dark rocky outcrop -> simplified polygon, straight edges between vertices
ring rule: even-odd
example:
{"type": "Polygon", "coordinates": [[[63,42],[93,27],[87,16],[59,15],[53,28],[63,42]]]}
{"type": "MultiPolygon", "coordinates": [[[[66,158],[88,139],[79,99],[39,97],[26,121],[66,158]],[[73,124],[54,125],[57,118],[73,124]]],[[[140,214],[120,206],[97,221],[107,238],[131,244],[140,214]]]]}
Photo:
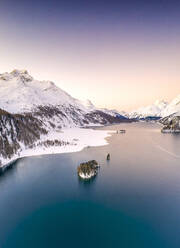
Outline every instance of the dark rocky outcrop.
{"type": "Polygon", "coordinates": [[[107,160],[110,160],[110,154],[108,152],[107,156],[107,160]]]}
{"type": "Polygon", "coordinates": [[[161,132],[166,133],[180,133],[180,116],[176,116],[172,115],[168,117],[166,117],[160,120],[160,123],[164,125],[162,129],[161,128],[161,132]]]}
{"type": "Polygon", "coordinates": [[[102,111],[98,110],[97,111],[91,112],[86,114],[85,117],[85,121],[88,122],[96,124],[108,125],[109,124],[116,124],[124,122],[131,122],[134,120],[131,120],[125,117],[121,118],[121,116],[117,115],[113,116],[102,111]]]}

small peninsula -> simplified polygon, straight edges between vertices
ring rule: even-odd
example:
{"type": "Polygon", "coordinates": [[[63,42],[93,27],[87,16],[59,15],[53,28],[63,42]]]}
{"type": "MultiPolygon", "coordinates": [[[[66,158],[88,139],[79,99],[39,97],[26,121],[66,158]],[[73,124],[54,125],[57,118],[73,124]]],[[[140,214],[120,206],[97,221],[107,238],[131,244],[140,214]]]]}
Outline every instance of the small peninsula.
{"type": "Polygon", "coordinates": [[[180,117],[178,116],[174,116],[170,118],[166,118],[164,122],[161,122],[165,125],[164,126],[161,130],[162,133],[180,133],[180,117]]]}

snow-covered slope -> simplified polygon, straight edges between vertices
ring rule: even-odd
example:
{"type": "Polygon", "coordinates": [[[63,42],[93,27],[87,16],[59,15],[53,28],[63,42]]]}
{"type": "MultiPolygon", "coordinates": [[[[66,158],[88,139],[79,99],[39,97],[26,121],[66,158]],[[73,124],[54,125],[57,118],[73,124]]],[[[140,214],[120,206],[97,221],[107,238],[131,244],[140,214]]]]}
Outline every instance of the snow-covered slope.
{"type": "Polygon", "coordinates": [[[26,70],[15,70],[10,73],[6,73],[0,74],[0,109],[3,109],[11,113],[22,113],[33,112],[33,116],[40,118],[47,126],[52,127],[68,127],[89,125],[100,124],[105,124],[112,123],[120,121],[120,117],[115,115],[111,115],[105,111],[96,108],[89,100],[85,103],[82,102],[72,97],[67,93],[58,87],[51,81],[39,81],[30,76],[26,70]]]}
{"type": "Polygon", "coordinates": [[[164,100],[160,101],[159,100],[154,103],[154,104],[144,107],[138,109],[129,113],[129,118],[144,119],[148,117],[165,117],[173,115],[176,116],[180,116],[180,93],[177,97],[172,100],[169,104],[165,101],[164,100]]]}
{"type": "Polygon", "coordinates": [[[11,114],[3,110],[0,110],[0,173],[4,171],[10,164],[10,163],[19,158],[22,157],[46,154],[62,153],[69,152],[73,152],[78,151],[88,146],[98,146],[107,144],[105,137],[111,136],[108,131],[100,130],[95,130],[83,128],[69,128],[58,130],[47,130],[43,128],[43,122],[39,120],[30,114],[11,114]]]}
{"type": "Polygon", "coordinates": [[[118,117],[123,120],[124,118],[124,120],[129,119],[128,113],[124,111],[120,111],[114,110],[116,109],[111,110],[104,108],[103,108],[99,109],[99,110],[105,113],[114,117],[118,117]]]}
{"type": "Polygon", "coordinates": [[[11,114],[5,111],[0,109],[0,167],[1,165],[1,160],[6,159],[10,159],[14,154],[18,154],[20,152],[26,147],[32,147],[33,143],[39,140],[41,135],[45,135],[49,132],[43,127],[43,125],[42,121],[41,121],[29,114],[25,116],[25,115],[18,114],[18,115],[11,114]]]}
{"type": "Polygon", "coordinates": [[[163,112],[166,108],[168,104],[168,103],[163,100],[159,101],[158,99],[154,104],[144,107],[142,107],[136,110],[129,113],[129,118],[142,119],[144,119],[150,117],[161,117],[162,115],[162,110],[163,112]]]}
{"type": "Polygon", "coordinates": [[[88,99],[84,101],[80,101],[81,104],[86,107],[88,111],[92,111],[96,110],[96,108],[92,102],[88,99]]]}
{"type": "Polygon", "coordinates": [[[49,81],[39,81],[34,79],[30,76],[26,70],[15,70],[9,73],[0,74],[0,108],[4,109],[12,113],[28,112],[33,110],[38,106],[56,105],[54,106],[63,105],[68,106],[72,105],[84,111],[89,111],[79,100],[75,99],[68,94],[64,91],[57,87],[53,82],[49,81]]]}
{"type": "Polygon", "coordinates": [[[174,114],[178,116],[180,116],[180,94],[168,104],[166,108],[162,111],[161,116],[164,117],[174,114]]]}
{"type": "MultiPolygon", "coordinates": [[[[75,142],[76,146],[79,142],[80,147],[86,146],[81,144],[83,140],[74,142],[72,137],[67,141],[62,134],[62,129],[69,127],[73,128],[89,126],[110,124],[129,121],[127,118],[121,116],[117,113],[111,111],[98,109],[89,100],[85,103],[84,103],[72,97],[64,91],[59,88],[51,81],[37,81],[24,70],[15,70],[10,73],[6,73],[0,74],[0,167],[12,160],[21,156],[25,156],[29,150],[29,155],[38,154],[43,154],[50,151],[64,151],[64,146],[73,147],[75,142]],[[36,152],[40,150],[42,152],[36,152]]],[[[91,137],[88,136],[91,131],[86,131],[88,140],[87,145],[96,143],[95,141],[91,142],[91,137]]],[[[69,151],[71,149],[65,149],[69,151]]]]}

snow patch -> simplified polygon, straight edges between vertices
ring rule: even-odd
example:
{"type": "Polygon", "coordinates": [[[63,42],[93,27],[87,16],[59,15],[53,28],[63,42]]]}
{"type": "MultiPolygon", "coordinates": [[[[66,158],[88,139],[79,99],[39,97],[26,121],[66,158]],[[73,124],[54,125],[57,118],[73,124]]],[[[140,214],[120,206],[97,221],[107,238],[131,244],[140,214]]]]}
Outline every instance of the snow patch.
{"type": "MultiPolygon", "coordinates": [[[[52,154],[65,153],[81,151],[83,148],[93,146],[100,146],[107,145],[108,143],[106,139],[108,137],[112,135],[115,131],[109,131],[99,130],[80,128],[65,128],[67,129],[62,129],[62,131],[61,132],[57,132],[53,131],[46,135],[41,136],[41,141],[44,141],[48,139],[53,140],[57,139],[62,141],[69,142],[69,144],[68,145],[58,146],[51,146],[47,147],[43,146],[37,146],[31,149],[27,149],[24,147],[21,152],[17,155],[18,154],[14,155],[11,159],[5,159],[0,157],[2,163],[1,167],[5,168],[7,164],[9,164],[18,159],[24,157],[43,155],[48,154],[52,154]]],[[[23,147],[23,145],[20,146],[23,147]]]]}

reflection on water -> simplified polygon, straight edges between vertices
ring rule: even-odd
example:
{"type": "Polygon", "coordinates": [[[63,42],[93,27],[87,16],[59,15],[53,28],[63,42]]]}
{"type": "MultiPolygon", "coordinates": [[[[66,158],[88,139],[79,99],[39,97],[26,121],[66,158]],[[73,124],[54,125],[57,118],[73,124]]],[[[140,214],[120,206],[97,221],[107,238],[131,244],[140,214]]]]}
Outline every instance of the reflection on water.
{"type": "Polygon", "coordinates": [[[81,178],[77,175],[79,186],[83,187],[88,188],[92,186],[92,184],[95,184],[98,177],[98,174],[96,175],[95,176],[90,178],[91,179],[85,180],[81,178]]]}
{"type": "Polygon", "coordinates": [[[11,164],[7,167],[2,169],[1,171],[0,169],[0,181],[3,180],[5,180],[6,177],[8,179],[11,175],[12,174],[16,172],[17,172],[17,166],[18,162],[17,161],[11,164]]]}

